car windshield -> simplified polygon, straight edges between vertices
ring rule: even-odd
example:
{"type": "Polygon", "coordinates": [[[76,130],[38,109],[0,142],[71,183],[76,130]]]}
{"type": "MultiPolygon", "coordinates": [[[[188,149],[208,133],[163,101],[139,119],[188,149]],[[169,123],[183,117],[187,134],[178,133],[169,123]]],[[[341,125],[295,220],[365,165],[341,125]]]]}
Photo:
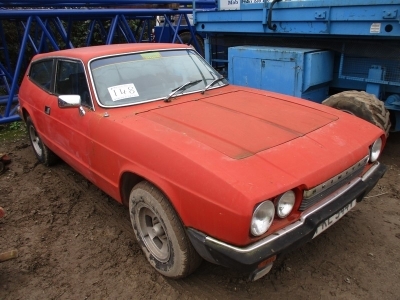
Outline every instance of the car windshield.
{"type": "MultiPolygon", "coordinates": [[[[180,95],[204,90],[211,83],[222,76],[216,71],[198,54],[194,51],[189,49],[175,49],[171,50],[153,51],[107,57],[94,60],[90,63],[90,67],[98,101],[103,106],[109,107],[124,106],[159,100],[166,100],[180,95]]],[[[226,80],[223,79],[215,82],[209,89],[219,87],[227,84],[226,80]]]]}

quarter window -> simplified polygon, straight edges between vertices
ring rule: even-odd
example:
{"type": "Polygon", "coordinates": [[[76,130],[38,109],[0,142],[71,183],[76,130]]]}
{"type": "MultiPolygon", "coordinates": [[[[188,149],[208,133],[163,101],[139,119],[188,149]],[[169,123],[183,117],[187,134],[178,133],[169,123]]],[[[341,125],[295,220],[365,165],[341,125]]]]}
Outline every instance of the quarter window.
{"type": "Polygon", "coordinates": [[[32,64],[31,69],[30,67],[29,77],[33,82],[45,90],[49,92],[51,91],[51,84],[52,74],[53,60],[42,60],[44,61],[39,61],[32,64]]]}

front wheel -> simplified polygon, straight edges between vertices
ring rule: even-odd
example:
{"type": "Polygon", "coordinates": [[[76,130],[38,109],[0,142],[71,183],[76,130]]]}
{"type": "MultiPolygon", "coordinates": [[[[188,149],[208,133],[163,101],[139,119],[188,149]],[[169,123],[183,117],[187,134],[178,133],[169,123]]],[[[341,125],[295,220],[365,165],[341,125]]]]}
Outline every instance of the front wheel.
{"type": "Polygon", "coordinates": [[[31,145],[38,160],[42,163],[47,166],[53,165],[57,160],[57,156],[44,144],[36,130],[36,129],[29,115],[26,119],[27,130],[31,145]]]}
{"type": "Polygon", "coordinates": [[[369,94],[363,91],[346,91],[333,95],[324,101],[323,100],[323,104],[343,111],[352,114],[365,120],[381,128],[386,134],[388,136],[391,124],[389,117],[389,111],[385,108],[384,103],[371,94],[369,94]]]}
{"type": "Polygon", "coordinates": [[[167,277],[176,279],[185,277],[192,273],[201,263],[201,259],[191,244],[175,211],[166,198],[160,191],[148,182],[144,181],[136,185],[131,191],[129,201],[129,206],[130,216],[135,235],[147,259],[150,263],[158,272],[167,277]]]}

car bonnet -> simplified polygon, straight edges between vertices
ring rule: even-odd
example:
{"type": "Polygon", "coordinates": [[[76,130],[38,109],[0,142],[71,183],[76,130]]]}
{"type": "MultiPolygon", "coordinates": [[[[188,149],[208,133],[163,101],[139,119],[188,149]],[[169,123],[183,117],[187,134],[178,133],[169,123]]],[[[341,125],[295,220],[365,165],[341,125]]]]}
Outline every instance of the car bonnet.
{"type": "Polygon", "coordinates": [[[260,152],[285,143],[314,131],[338,119],[338,116],[290,100],[278,98],[278,94],[265,95],[248,91],[237,90],[222,95],[218,95],[178,104],[140,113],[142,117],[148,119],[179,132],[213,148],[234,159],[240,159],[248,157],[260,152]]]}

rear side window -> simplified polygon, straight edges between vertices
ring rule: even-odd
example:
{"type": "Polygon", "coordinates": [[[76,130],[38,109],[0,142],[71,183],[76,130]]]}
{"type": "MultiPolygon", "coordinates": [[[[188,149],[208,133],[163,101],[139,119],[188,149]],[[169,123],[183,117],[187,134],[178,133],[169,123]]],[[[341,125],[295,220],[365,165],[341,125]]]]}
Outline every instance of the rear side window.
{"type": "Polygon", "coordinates": [[[47,91],[50,91],[51,86],[52,76],[53,60],[42,60],[44,61],[39,61],[32,64],[29,75],[30,79],[36,84],[42,88],[47,91]]]}

